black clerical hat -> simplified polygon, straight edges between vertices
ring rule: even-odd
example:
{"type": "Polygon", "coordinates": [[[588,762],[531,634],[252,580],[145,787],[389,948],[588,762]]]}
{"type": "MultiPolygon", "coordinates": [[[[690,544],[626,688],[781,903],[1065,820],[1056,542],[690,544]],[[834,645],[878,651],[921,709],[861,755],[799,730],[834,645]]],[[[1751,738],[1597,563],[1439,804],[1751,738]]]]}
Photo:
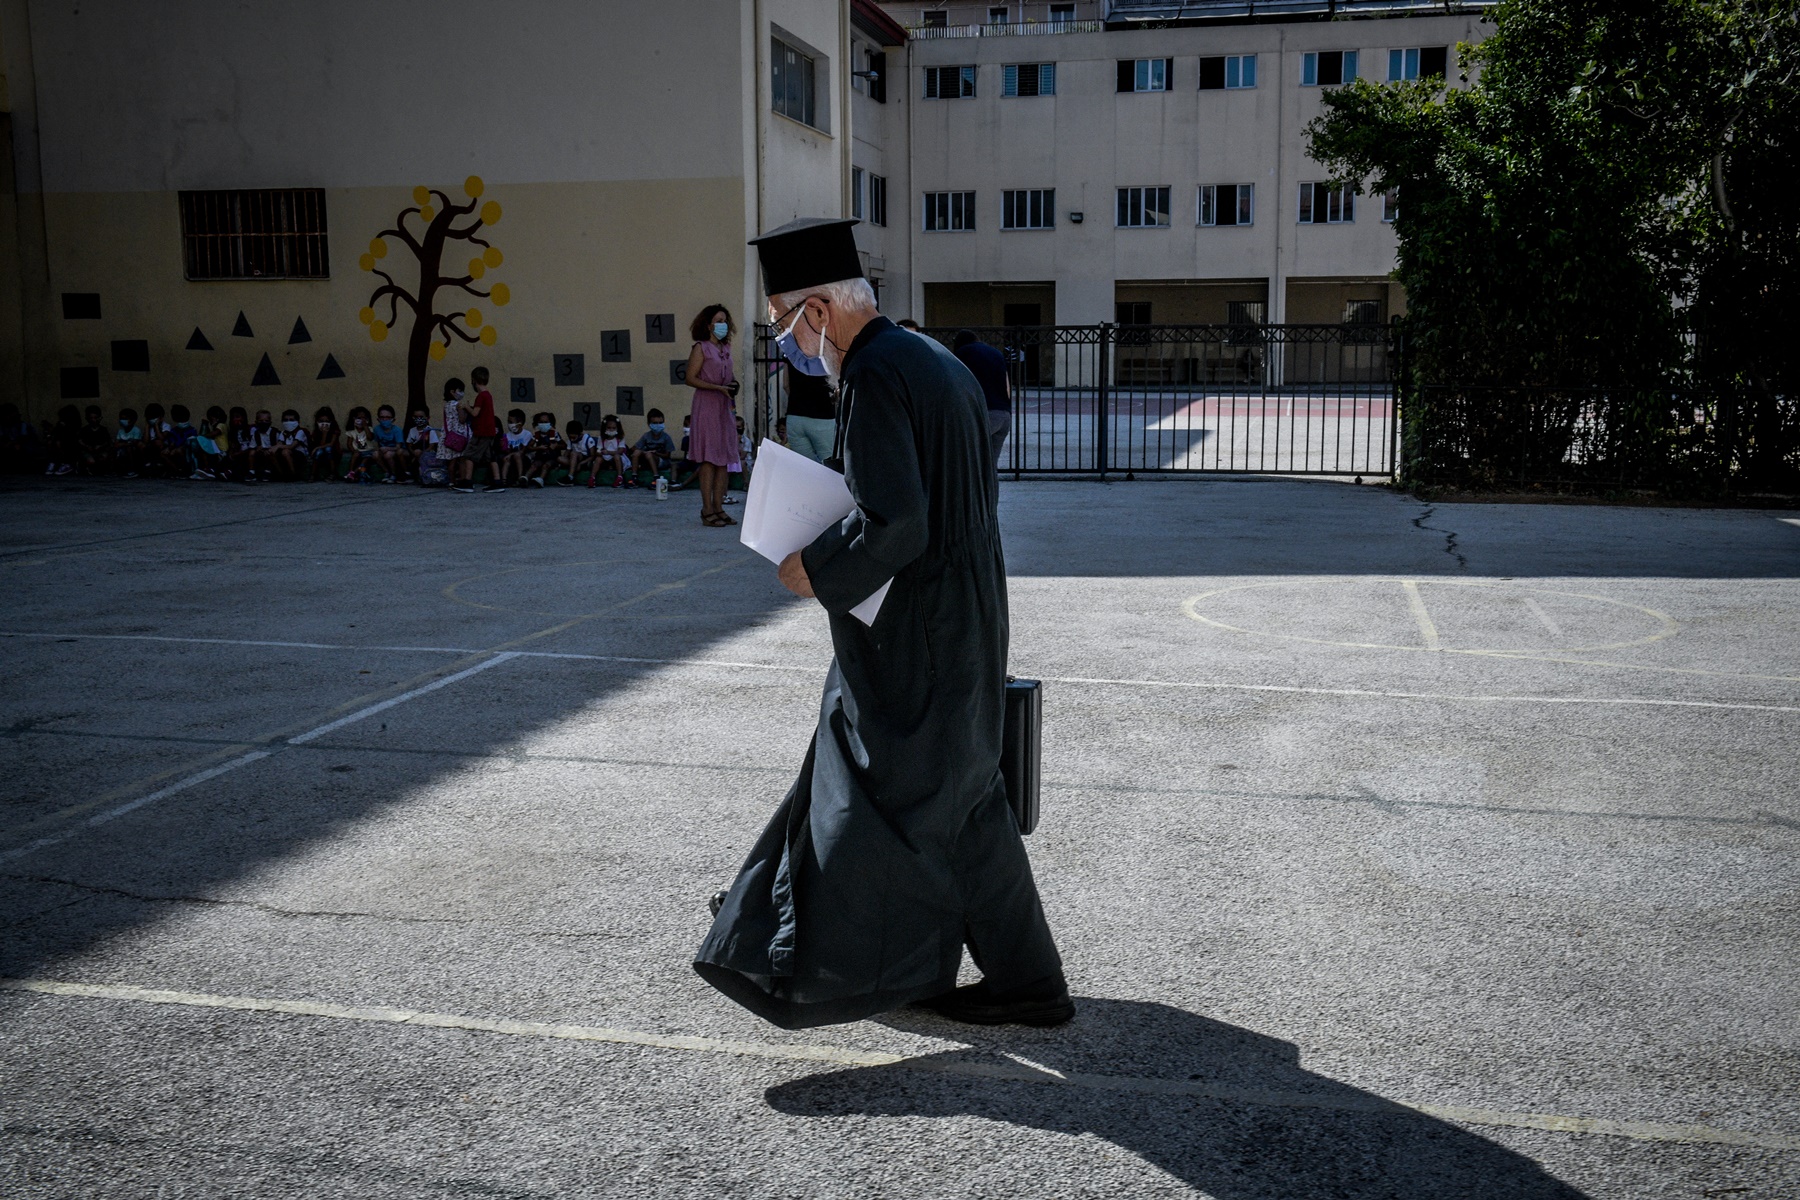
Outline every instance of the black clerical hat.
{"type": "Polygon", "coordinates": [[[859,221],[845,218],[807,218],[794,221],[750,241],[758,250],[765,281],[764,295],[774,296],[828,283],[865,277],[851,230],[859,221]]]}

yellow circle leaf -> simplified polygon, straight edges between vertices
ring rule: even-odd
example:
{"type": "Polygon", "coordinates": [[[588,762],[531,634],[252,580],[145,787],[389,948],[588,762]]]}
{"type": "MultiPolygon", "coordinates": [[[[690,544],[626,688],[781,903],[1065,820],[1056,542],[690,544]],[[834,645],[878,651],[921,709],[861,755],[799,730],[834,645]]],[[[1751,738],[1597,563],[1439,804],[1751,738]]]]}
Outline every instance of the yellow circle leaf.
{"type": "Polygon", "coordinates": [[[372,322],[369,328],[371,339],[378,343],[384,341],[388,335],[389,329],[385,322],[377,320],[372,322]]]}
{"type": "Polygon", "coordinates": [[[483,319],[483,315],[478,308],[471,307],[464,315],[465,322],[472,328],[477,328],[481,326],[483,319]]]}
{"type": "Polygon", "coordinates": [[[379,237],[372,239],[369,248],[370,254],[376,259],[380,259],[386,257],[388,250],[384,240],[379,237]]]}
{"type": "Polygon", "coordinates": [[[364,253],[359,257],[358,262],[360,269],[366,271],[374,271],[375,261],[373,255],[368,253],[364,253]]]}
{"type": "Polygon", "coordinates": [[[485,273],[486,268],[481,258],[477,257],[470,260],[468,266],[468,273],[472,279],[481,279],[485,273]]]}
{"type": "Polygon", "coordinates": [[[429,352],[430,357],[435,361],[439,361],[443,360],[446,354],[447,350],[446,346],[440,342],[433,342],[430,347],[429,352]]]}
{"type": "Polygon", "coordinates": [[[426,187],[421,185],[414,188],[412,194],[413,200],[415,205],[422,206],[426,205],[430,198],[430,190],[426,187]]]}
{"type": "Polygon", "coordinates": [[[480,210],[480,218],[483,223],[489,225],[495,224],[500,220],[502,213],[501,206],[496,201],[487,201],[480,210]]]}
{"type": "Polygon", "coordinates": [[[483,251],[482,258],[486,265],[491,268],[496,268],[502,265],[504,257],[498,248],[490,246],[483,251]]]}
{"type": "Polygon", "coordinates": [[[481,178],[475,175],[471,175],[465,180],[464,191],[470,198],[479,198],[484,190],[484,184],[481,178]]]}
{"type": "Polygon", "coordinates": [[[421,219],[428,223],[435,218],[436,212],[434,206],[427,204],[421,208],[420,213],[421,219]]]}
{"type": "Polygon", "coordinates": [[[373,307],[365,306],[359,310],[358,318],[364,325],[369,325],[374,322],[375,316],[373,307]]]}
{"type": "Polygon", "coordinates": [[[497,306],[504,306],[510,302],[510,289],[506,283],[502,282],[494,285],[490,291],[490,301],[497,306]]]}
{"type": "Polygon", "coordinates": [[[497,333],[496,328],[490,325],[482,329],[479,338],[481,344],[488,346],[493,346],[497,340],[497,333]]]}

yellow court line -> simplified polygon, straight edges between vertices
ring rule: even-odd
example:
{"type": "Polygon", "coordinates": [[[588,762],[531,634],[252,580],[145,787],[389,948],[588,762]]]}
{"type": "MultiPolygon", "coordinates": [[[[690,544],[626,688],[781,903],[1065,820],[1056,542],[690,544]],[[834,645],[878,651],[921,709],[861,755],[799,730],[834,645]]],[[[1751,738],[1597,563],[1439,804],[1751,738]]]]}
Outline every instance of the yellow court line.
{"type": "Polygon", "coordinates": [[[190,775],[203,774],[220,764],[259,749],[270,748],[258,758],[278,752],[290,738],[305,735],[340,718],[367,708],[371,710],[407,694],[421,694],[437,681],[462,674],[521,646],[559,634],[580,623],[608,614],[752,560],[753,555],[741,555],[682,579],[662,584],[593,613],[574,617],[482,650],[471,650],[445,665],[333,706],[322,715],[295,722],[248,740],[223,746],[218,750],[136,780],[91,799],[0,830],[0,838],[8,838],[32,832],[140,795],[160,783],[190,775]]]}
{"type": "Polygon", "coordinates": [[[1697,1124],[1657,1123],[1389,1100],[1372,1094],[1289,1093],[1233,1088],[1186,1080],[1060,1072],[1015,1057],[1003,1062],[985,1062],[934,1055],[906,1055],[819,1045],[754,1042],[570,1024],[473,1017],[386,1006],[362,1006],[36,979],[0,979],[0,990],[70,998],[97,999],[467,1031],[537,1039],[615,1044],[651,1049],[867,1068],[877,1067],[1096,1090],[1202,1098],[1267,1107],[1359,1112],[1410,1112],[1466,1124],[1621,1137],[1639,1141],[1746,1146],[1800,1152],[1800,1135],[1736,1130],[1697,1124]]]}

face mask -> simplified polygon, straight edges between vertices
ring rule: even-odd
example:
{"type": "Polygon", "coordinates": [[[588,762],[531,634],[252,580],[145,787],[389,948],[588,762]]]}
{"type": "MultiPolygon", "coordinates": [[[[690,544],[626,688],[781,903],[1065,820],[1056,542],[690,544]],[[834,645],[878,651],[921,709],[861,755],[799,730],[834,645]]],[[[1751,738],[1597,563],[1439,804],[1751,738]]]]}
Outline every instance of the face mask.
{"type": "Polygon", "coordinates": [[[777,345],[787,361],[801,374],[814,377],[823,377],[830,373],[821,358],[807,354],[801,350],[796,339],[795,331],[804,317],[803,311],[777,339],[777,345]]]}
{"type": "Polygon", "coordinates": [[[523,422],[509,422],[509,429],[515,434],[522,431],[523,427],[523,422]]]}
{"type": "Polygon", "coordinates": [[[553,431],[553,423],[539,423],[537,426],[537,430],[541,432],[549,432],[553,431]]]}
{"type": "Polygon", "coordinates": [[[130,428],[132,423],[128,420],[122,419],[118,422],[121,428],[130,428]]]}
{"type": "Polygon", "coordinates": [[[285,431],[292,432],[298,429],[299,423],[297,420],[284,420],[281,425],[285,431]]]}
{"type": "Polygon", "coordinates": [[[452,394],[452,399],[457,402],[460,402],[464,397],[464,392],[459,390],[452,394]]]}
{"type": "Polygon", "coordinates": [[[660,434],[664,432],[666,426],[662,423],[659,422],[655,423],[650,423],[648,427],[651,432],[660,434]]]}
{"type": "Polygon", "coordinates": [[[729,325],[725,322],[715,322],[711,328],[715,337],[721,340],[725,339],[729,333],[729,325]]]}
{"type": "Polygon", "coordinates": [[[421,415],[415,417],[413,422],[416,427],[423,428],[427,426],[428,420],[425,416],[421,415]]]}
{"type": "Polygon", "coordinates": [[[390,417],[384,417],[379,420],[378,424],[384,429],[389,428],[393,425],[393,419],[390,417]]]}

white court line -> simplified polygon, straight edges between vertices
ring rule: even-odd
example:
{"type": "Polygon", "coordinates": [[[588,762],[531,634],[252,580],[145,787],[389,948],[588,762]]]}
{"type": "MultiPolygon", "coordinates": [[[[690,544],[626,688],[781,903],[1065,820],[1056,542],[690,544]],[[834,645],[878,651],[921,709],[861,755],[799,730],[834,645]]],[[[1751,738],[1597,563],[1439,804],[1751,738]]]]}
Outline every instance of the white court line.
{"type": "MultiPolygon", "coordinates": [[[[1105,678],[1036,676],[1043,681],[1063,684],[1256,692],[1469,703],[1574,704],[1691,708],[1789,713],[1800,712],[1800,705],[1791,705],[1627,697],[1571,697],[1528,695],[1489,695],[1211,682],[1105,678]]],[[[433,653],[465,655],[484,653],[475,648],[259,642],[146,635],[123,635],[0,631],[0,638],[140,640],[255,646],[278,645],[341,651],[433,653]]],[[[567,652],[511,651],[505,653],[520,657],[675,666],[716,667],[817,675],[826,673],[823,667],[806,667],[727,660],[617,656],[567,652]]]]}
{"type": "Polygon", "coordinates": [[[829,1046],[736,1041],[697,1036],[651,1034],[615,1028],[463,1016],[387,1006],[360,1006],[34,979],[0,979],[0,990],[73,998],[97,999],[300,1016],[476,1032],[537,1039],[605,1043],[655,1049],[851,1067],[887,1067],[931,1073],[1117,1092],[1193,1097],[1267,1107],[1382,1113],[1411,1112],[1460,1123],[1622,1137],[1639,1141],[1732,1145],[1800,1152],[1800,1136],[1727,1129],[1695,1124],[1680,1125],[1394,1101],[1345,1088],[1344,1094],[1265,1092],[1183,1080],[1058,1072],[1016,1057],[1003,1064],[936,1055],[910,1056],[829,1046]]]}
{"type": "Polygon", "coordinates": [[[317,738],[520,656],[518,652],[500,652],[478,664],[359,710],[290,738],[274,749],[257,750],[197,772],[155,791],[89,817],[75,826],[58,833],[50,834],[0,854],[0,863],[6,863],[72,838],[84,828],[99,826],[137,809],[275,754],[286,745],[303,745],[317,738]]]}
{"type": "Polygon", "coordinates": [[[1564,636],[1561,628],[1533,597],[1529,595],[1523,595],[1523,602],[1526,608],[1536,616],[1553,637],[1560,639],[1564,636]]]}
{"type": "Polygon", "coordinates": [[[1401,581],[1409,606],[1420,630],[1425,650],[1435,651],[1440,648],[1439,634],[1424,605],[1418,582],[1410,579],[1401,581]]]}

